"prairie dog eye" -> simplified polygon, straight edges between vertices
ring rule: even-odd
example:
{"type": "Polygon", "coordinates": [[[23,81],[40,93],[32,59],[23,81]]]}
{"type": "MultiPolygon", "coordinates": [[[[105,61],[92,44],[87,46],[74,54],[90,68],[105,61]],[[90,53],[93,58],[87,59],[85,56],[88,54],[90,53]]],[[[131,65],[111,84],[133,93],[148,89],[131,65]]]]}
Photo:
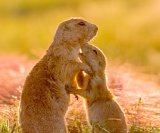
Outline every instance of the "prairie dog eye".
{"type": "Polygon", "coordinates": [[[96,54],[97,56],[97,51],[95,50],[93,50],[96,54]]]}
{"type": "Polygon", "coordinates": [[[85,26],[85,23],[83,22],[79,22],[78,25],[83,26],[85,26]]]}

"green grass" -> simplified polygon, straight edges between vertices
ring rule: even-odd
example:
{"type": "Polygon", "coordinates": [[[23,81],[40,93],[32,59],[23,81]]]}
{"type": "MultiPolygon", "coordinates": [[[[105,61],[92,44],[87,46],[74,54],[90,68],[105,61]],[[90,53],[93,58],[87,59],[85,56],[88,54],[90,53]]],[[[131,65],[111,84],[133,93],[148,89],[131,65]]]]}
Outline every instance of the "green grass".
{"type": "Polygon", "coordinates": [[[17,2],[15,0],[10,3],[3,1],[0,2],[1,7],[1,11],[0,16],[1,17],[0,26],[1,31],[0,34],[0,41],[1,53],[15,52],[17,53],[24,54],[32,58],[38,56],[38,58],[47,47],[51,44],[57,25],[62,21],[71,17],[78,16],[83,17],[92,22],[98,25],[99,29],[98,35],[94,42],[94,44],[100,47],[106,54],[109,60],[119,60],[122,62],[129,62],[136,66],[148,66],[148,70],[156,73],[160,66],[159,56],[160,46],[159,44],[160,42],[159,36],[160,32],[160,20],[158,15],[160,11],[156,5],[160,4],[158,2],[149,0],[145,1],[122,0],[118,2],[114,0],[112,1],[93,1],[91,0],[86,2],[82,1],[78,2],[73,1],[69,3],[61,1],[53,1],[49,0],[45,1],[39,0],[41,1],[28,1],[24,0],[17,2]]]}
{"type": "MultiPolygon", "coordinates": [[[[15,103],[15,105],[11,105],[4,108],[2,112],[0,114],[0,133],[22,133],[20,125],[18,121],[18,110],[19,100],[16,100],[15,103]]],[[[70,133],[89,133],[91,132],[91,128],[87,123],[85,119],[84,121],[84,117],[85,116],[75,113],[79,111],[74,108],[68,113],[73,115],[71,116],[72,115],[67,116],[68,129],[70,133]]],[[[150,124],[151,125],[145,125],[147,126],[142,125],[137,122],[136,123],[132,122],[128,122],[128,132],[131,133],[160,133],[160,129],[159,127],[155,127],[150,124]]],[[[104,126],[102,125],[100,125],[96,122],[92,122],[92,127],[97,126],[103,130],[104,132],[109,133],[104,127],[108,122],[107,120],[104,124],[104,126]]],[[[135,109],[141,106],[141,98],[139,98],[137,104],[132,107],[131,106],[131,110],[135,109]]],[[[133,119],[134,121],[134,118],[133,119]]]]}
{"type": "Polygon", "coordinates": [[[124,0],[118,1],[114,0],[110,1],[105,1],[101,0],[99,1],[93,0],[83,1],[85,0],[77,1],[65,2],[61,0],[59,1],[54,0],[38,1],[25,0],[19,1],[14,0],[9,3],[3,0],[0,3],[0,30],[1,28],[0,37],[0,50],[1,54],[12,53],[17,53],[26,55],[32,58],[38,57],[39,58],[42,54],[48,47],[51,43],[57,26],[60,22],[71,17],[82,17],[93,23],[95,23],[99,28],[98,34],[96,38],[93,43],[103,50],[107,56],[109,61],[115,61],[117,60],[123,63],[126,62],[132,63],[133,66],[146,66],[147,69],[145,71],[149,72],[154,73],[158,72],[160,65],[160,37],[159,39],[160,31],[160,20],[159,16],[160,12],[158,5],[159,5],[159,1],[153,0],[144,0],[140,1],[136,0],[124,0]]]}
{"type": "Polygon", "coordinates": [[[144,127],[143,125],[143,127],[139,125],[135,124],[131,124],[129,130],[130,133],[159,133],[160,131],[160,129],[152,126],[151,125],[147,127],[144,127]]]}
{"type": "Polygon", "coordinates": [[[0,114],[0,133],[21,133],[21,128],[18,121],[18,110],[17,106],[13,106],[13,105],[11,106],[4,111],[3,110],[0,114]]]}
{"type": "MultiPolygon", "coordinates": [[[[4,119],[0,120],[0,133],[21,133],[21,129],[19,124],[17,120],[15,119],[17,118],[12,118],[8,119],[6,118],[2,118],[4,119]]],[[[129,129],[129,133],[159,133],[160,131],[160,129],[151,125],[149,126],[144,127],[144,126],[139,125],[135,123],[131,123],[131,125],[130,123],[128,127],[129,129]]],[[[68,130],[69,128],[70,133],[90,133],[91,129],[91,128],[80,121],[82,120],[78,118],[74,118],[76,119],[74,120],[72,125],[69,125],[68,130]]],[[[102,130],[107,132],[105,133],[109,133],[105,130],[107,129],[104,129],[102,130]]]]}
{"type": "MultiPolygon", "coordinates": [[[[95,24],[99,27],[98,36],[94,39],[93,43],[104,51],[110,63],[118,60],[120,63],[128,62],[136,67],[141,66],[145,67],[144,72],[155,73],[159,72],[160,64],[160,17],[160,10],[159,6],[160,2],[157,0],[119,0],[121,1],[113,0],[109,1],[99,0],[83,0],[79,1],[71,0],[70,2],[61,0],[41,0],[37,1],[29,0],[13,0],[9,2],[5,0],[0,0],[0,54],[17,53],[21,55],[25,55],[32,59],[40,57],[46,50],[51,43],[58,24],[62,21],[71,17],[82,17],[95,24]]],[[[0,113],[0,132],[5,133],[9,133],[13,132],[17,133],[21,132],[17,119],[17,115],[13,112],[10,117],[0,113]]],[[[129,129],[131,133],[156,133],[160,132],[160,129],[150,125],[145,127],[136,123],[129,123],[129,129]]],[[[72,126],[70,124],[70,130],[82,131],[87,133],[91,130],[87,125],[83,124],[79,118],[76,118],[72,126]]]]}

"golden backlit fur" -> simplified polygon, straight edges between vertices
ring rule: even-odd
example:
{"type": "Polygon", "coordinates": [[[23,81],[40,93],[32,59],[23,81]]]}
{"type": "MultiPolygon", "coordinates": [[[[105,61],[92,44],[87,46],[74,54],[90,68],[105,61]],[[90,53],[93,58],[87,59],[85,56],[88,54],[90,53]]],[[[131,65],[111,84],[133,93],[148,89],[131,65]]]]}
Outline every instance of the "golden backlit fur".
{"type": "Polygon", "coordinates": [[[81,89],[75,89],[67,88],[70,93],[75,94],[77,94],[85,98],[85,103],[87,112],[88,120],[89,120],[92,127],[93,132],[96,133],[107,133],[105,132],[114,133],[127,133],[127,128],[124,114],[121,109],[121,108],[117,102],[113,97],[112,93],[110,91],[107,86],[106,80],[106,73],[105,75],[106,67],[106,60],[105,56],[101,50],[96,47],[92,45],[91,45],[86,44],[82,46],[82,52],[79,56],[82,61],[90,66],[93,72],[93,77],[91,77],[83,72],[81,71],[78,75],[77,80],[79,84],[79,86],[83,88],[81,89]]]}
{"type": "Polygon", "coordinates": [[[87,73],[91,74],[91,68],[84,64],[80,62],[78,58],[79,48],[85,43],[91,40],[96,34],[98,29],[95,25],[88,22],[82,19],[77,18],[73,18],[65,21],[60,24],[56,32],[53,43],[51,45],[44,56],[37,62],[28,75],[26,79],[24,84],[21,98],[20,109],[20,122],[22,129],[22,133],[67,133],[65,118],[66,111],[67,111],[70,99],[65,89],[65,86],[72,86],[74,78],[77,72],[83,70],[87,73]]]}

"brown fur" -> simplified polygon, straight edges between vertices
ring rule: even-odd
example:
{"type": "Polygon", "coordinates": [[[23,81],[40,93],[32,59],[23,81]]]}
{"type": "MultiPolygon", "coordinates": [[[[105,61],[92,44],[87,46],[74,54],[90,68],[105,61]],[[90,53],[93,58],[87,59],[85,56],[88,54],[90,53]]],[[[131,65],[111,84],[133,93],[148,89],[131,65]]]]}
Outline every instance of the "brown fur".
{"type": "Polygon", "coordinates": [[[124,114],[121,109],[119,105],[113,97],[112,93],[109,90],[106,84],[106,77],[105,73],[106,67],[106,59],[103,53],[96,46],[86,44],[82,46],[82,53],[80,54],[80,58],[82,61],[90,66],[93,72],[93,78],[88,75],[82,76],[83,74],[81,71],[78,75],[80,76],[77,78],[79,85],[83,88],[81,89],[74,89],[70,90],[68,87],[72,94],[77,94],[85,98],[86,104],[87,115],[91,125],[94,133],[106,133],[107,131],[111,133],[127,133],[127,128],[124,114]]]}
{"type": "Polygon", "coordinates": [[[55,35],[54,40],[52,44],[46,53],[31,70],[26,79],[24,84],[21,98],[20,113],[20,121],[22,129],[22,133],[67,133],[65,118],[64,118],[68,107],[70,98],[69,99],[69,94],[66,93],[65,86],[72,86],[74,78],[77,72],[84,70],[86,72],[91,74],[91,71],[89,67],[83,63],[80,62],[78,58],[78,53],[81,46],[86,42],[92,39],[96,34],[98,28],[94,25],[82,19],[74,18],[76,19],[70,19],[61,23],[58,28],[55,35]]]}

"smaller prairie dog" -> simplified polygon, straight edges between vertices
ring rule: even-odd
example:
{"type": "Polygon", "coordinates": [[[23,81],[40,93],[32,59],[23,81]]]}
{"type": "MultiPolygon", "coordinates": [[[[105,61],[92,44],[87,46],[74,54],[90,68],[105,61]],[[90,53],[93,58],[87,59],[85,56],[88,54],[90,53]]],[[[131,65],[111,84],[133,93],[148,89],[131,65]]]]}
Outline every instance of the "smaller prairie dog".
{"type": "Polygon", "coordinates": [[[105,74],[106,66],[106,59],[104,55],[101,50],[96,47],[92,45],[90,45],[86,44],[82,46],[82,53],[79,54],[79,56],[83,63],[84,63],[90,66],[93,72],[93,77],[90,77],[90,76],[86,74],[84,75],[83,71],[78,74],[77,77],[77,81],[82,89],[73,89],[67,88],[70,93],[75,94],[77,94],[85,98],[86,108],[88,114],[88,118],[92,127],[93,132],[96,133],[107,133],[105,132],[114,133],[127,133],[127,127],[125,117],[118,103],[113,99],[113,95],[112,94],[108,89],[107,85],[106,84],[106,72],[105,74]]]}

